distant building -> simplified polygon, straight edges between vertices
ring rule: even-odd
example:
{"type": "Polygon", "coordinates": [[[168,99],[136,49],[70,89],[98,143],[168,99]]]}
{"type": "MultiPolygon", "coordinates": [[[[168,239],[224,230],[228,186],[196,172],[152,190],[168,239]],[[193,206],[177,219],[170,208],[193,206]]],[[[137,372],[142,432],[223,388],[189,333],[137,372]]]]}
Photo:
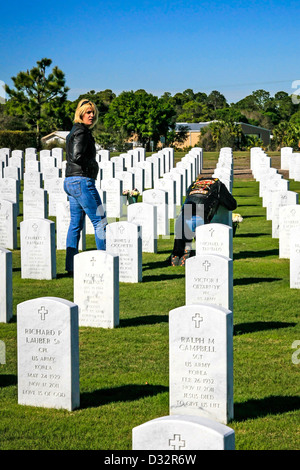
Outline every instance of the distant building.
{"type": "Polygon", "coordinates": [[[42,143],[46,145],[54,142],[58,143],[63,144],[66,142],[66,138],[69,133],[69,131],[55,131],[41,138],[42,143]]]}
{"type": "MultiPolygon", "coordinates": [[[[58,144],[65,144],[66,142],[66,138],[70,131],[55,131],[41,138],[42,144],[46,145],[49,144],[53,143],[58,144]]],[[[96,142],[95,146],[97,151],[101,149],[101,147],[96,142]]]]}
{"type": "Polygon", "coordinates": [[[251,125],[247,123],[239,122],[241,123],[236,123],[241,125],[242,130],[245,136],[253,136],[261,139],[262,140],[264,145],[267,146],[270,144],[271,138],[272,133],[271,130],[257,126],[251,125]]]}
{"type": "MultiPolygon", "coordinates": [[[[188,134],[187,139],[183,143],[177,146],[182,148],[191,146],[193,147],[197,145],[199,139],[200,133],[202,128],[206,127],[210,124],[218,121],[207,121],[209,122],[190,123],[186,123],[182,122],[176,123],[176,130],[179,130],[180,126],[184,126],[188,128],[188,134]]],[[[269,145],[271,137],[271,130],[241,122],[235,123],[240,125],[245,136],[254,136],[261,139],[266,146],[269,145]]]]}

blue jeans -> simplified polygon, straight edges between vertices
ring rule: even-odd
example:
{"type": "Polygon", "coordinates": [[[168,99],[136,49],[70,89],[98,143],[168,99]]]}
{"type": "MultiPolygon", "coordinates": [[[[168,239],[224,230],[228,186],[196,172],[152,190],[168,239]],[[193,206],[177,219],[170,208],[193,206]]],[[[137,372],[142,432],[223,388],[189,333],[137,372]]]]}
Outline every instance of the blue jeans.
{"type": "Polygon", "coordinates": [[[73,272],[73,258],[78,252],[78,247],[80,236],[84,224],[85,214],[89,217],[93,225],[95,232],[95,238],[97,250],[106,250],[106,228],[107,222],[105,213],[100,196],[95,186],[95,179],[78,176],[73,177],[66,177],[64,181],[64,189],[68,196],[70,207],[70,223],[67,235],[66,248],[66,270],[73,272]]]}
{"type": "Polygon", "coordinates": [[[198,205],[193,210],[192,204],[184,204],[178,217],[175,223],[175,234],[174,245],[172,255],[181,257],[184,253],[187,244],[189,246],[195,237],[195,232],[197,227],[204,224],[204,205],[198,205]]]}

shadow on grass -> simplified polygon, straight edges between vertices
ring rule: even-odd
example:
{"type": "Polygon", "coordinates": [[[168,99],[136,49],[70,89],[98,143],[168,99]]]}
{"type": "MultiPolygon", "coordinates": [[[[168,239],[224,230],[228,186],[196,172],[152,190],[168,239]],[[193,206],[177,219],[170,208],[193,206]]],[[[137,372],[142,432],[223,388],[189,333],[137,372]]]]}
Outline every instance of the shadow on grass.
{"type": "Polygon", "coordinates": [[[148,282],[157,282],[166,280],[177,279],[185,277],[185,274],[174,274],[176,273],[169,275],[163,274],[155,275],[151,276],[143,275],[143,283],[148,282]]]}
{"type": "Polygon", "coordinates": [[[262,207],[261,204],[257,203],[259,204],[238,204],[237,208],[238,207],[262,207]]]}
{"type": "Polygon", "coordinates": [[[284,413],[300,409],[300,400],[299,396],[271,396],[260,399],[252,399],[247,401],[243,403],[234,403],[234,421],[243,421],[248,419],[252,419],[264,417],[268,415],[275,415],[284,413]]]}
{"type": "Polygon", "coordinates": [[[148,316],[143,316],[125,319],[120,319],[120,326],[121,328],[128,327],[146,325],[156,324],[159,323],[168,323],[168,319],[169,319],[168,315],[146,315],[148,316]]]}
{"type": "Polygon", "coordinates": [[[283,322],[275,321],[265,322],[260,321],[256,322],[248,322],[240,324],[234,325],[234,334],[235,336],[255,332],[268,330],[285,328],[292,327],[296,326],[296,323],[288,322],[283,322]]]}
{"type": "MultiPolygon", "coordinates": [[[[236,198],[243,197],[248,197],[250,199],[252,197],[257,197],[257,195],[255,194],[238,194],[238,192],[236,191],[234,191],[234,195],[232,195],[236,198]]],[[[243,186],[239,186],[238,188],[236,187],[235,189],[242,188],[243,188],[243,186]]]]}
{"type": "Polygon", "coordinates": [[[247,278],[249,277],[246,278],[234,279],[233,284],[234,286],[255,284],[265,282],[269,282],[282,281],[282,278],[264,278],[266,277],[258,278],[247,278]]]}
{"type": "Polygon", "coordinates": [[[69,275],[66,271],[66,273],[57,273],[56,275],[56,279],[68,278],[72,278],[74,276],[70,274],[69,275]]]}
{"type": "Polygon", "coordinates": [[[270,234],[268,233],[245,233],[239,234],[237,231],[237,235],[236,233],[235,238],[251,238],[265,236],[270,236],[270,234]]]}
{"type": "Polygon", "coordinates": [[[0,387],[7,387],[13,385],[17,385],[17,377],[16,375],[8,374],[2,374],[4,375],[0,375],[0,387]]]}
{"type": "Polygon", "coordinates": [[[169,259],[167,259],[163,260],[154,262],[149,262],[144,264],[143,267],[143,271],[146,270],[163,268],[168,267],[170,266],[170,262],[169,259]]]}
{"type": "Polygon", "coordinates": [[[234,260],[240,259],[253,258],[257,258],[271,256],[279,256],[279,249],[271,249],[273,250],[253,251],[244,251],[237,253],[234,254],[234,260]]]}
{"type": "Polygon", "coordinates": [[[97,407],[108,404],[118,402],[134,401],[143,398],[157,395],[161,393],[168,392],[169,388],[165,386],[145,384],[142,385],[131,384],[122,386],[111,388],[96,390],[92,392],[85,392],[80,395],[80,409],[95,407],[97,407]]]}

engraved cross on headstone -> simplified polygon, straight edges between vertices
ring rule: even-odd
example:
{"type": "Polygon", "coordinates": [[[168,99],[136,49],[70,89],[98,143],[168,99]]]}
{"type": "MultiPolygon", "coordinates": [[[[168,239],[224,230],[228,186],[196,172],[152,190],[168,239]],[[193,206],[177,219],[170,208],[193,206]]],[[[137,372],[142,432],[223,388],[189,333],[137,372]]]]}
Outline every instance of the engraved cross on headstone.
{"type": "Polygon", "coordinates": [[[195,324],[195,328],[200,328],[200,325],[203,320],[203,318],[200,313],[196,313],[192,318],[192,320],[193,320],[195,324]]]}
{"type": "Polygon", "coordinates": [[[205,271],[209,271],[208,270],[211,265],[207,259],[204,263],[202,263],[203,267],[204,265],[205,271]]]}
{"type": "Polygon", "coordinates": [[[94,257],[90,260],[90,261],[92,265],[93,267],[94,265],[94,264],[96,261],[94,257]]]}
{"type": "Polygon", "coordinates": [[[183,440],[181,440],[181,435],[177,434],[174,434],[173,439],[169,439],[169,446],[171,446],[173,450],[180,450],[180,449],[185,447],[185,441],[183,440]]]}
{"type": "Polygon", "coordinates": [[[45,319],[45,315],[48,314],[48,310],[46,310],[46,309],[43,305],[38,312],[41,316],[41,320],[44,321],[45,319]]]}

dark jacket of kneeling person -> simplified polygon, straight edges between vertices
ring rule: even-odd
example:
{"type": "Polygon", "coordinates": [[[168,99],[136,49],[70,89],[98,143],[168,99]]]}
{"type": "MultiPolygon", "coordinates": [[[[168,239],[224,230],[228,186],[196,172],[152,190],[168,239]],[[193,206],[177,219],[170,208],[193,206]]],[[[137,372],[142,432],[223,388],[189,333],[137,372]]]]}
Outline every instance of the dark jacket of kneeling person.
{"type": "Polygon", "coordinates": [[[217,211],[220,205],[231,211],[236,209],[237,204],[235,199],[228,190],[224,183],[223,183],[217,178],[199,178],[191,184],[187,190],[187,195],[184,204],[192,204],[192,214],[196,215],[197,211],[195,207],[201,204],[204,206],[204,224],[210,223],[217,211]]]}
{"type": "Polygon", "coordinates": [[[236,201],[227,188],[218,178],[204,178],[202,177],[195,180],[188,188],[186,198],[180,214],[176,222],[175,229],[175,235],[174,246],[171,258],[171,265],[179,264],[184,265],[185,259],[189,257],[189,250],[186,250],[186,243],[192,242],[194,235],[187,226],[188,222],[192,217],[201,215],[203,219],[202,223],[206,224],[211,222],[220,205],[231,211],[236,209],[237,205],[236,201]]]}

